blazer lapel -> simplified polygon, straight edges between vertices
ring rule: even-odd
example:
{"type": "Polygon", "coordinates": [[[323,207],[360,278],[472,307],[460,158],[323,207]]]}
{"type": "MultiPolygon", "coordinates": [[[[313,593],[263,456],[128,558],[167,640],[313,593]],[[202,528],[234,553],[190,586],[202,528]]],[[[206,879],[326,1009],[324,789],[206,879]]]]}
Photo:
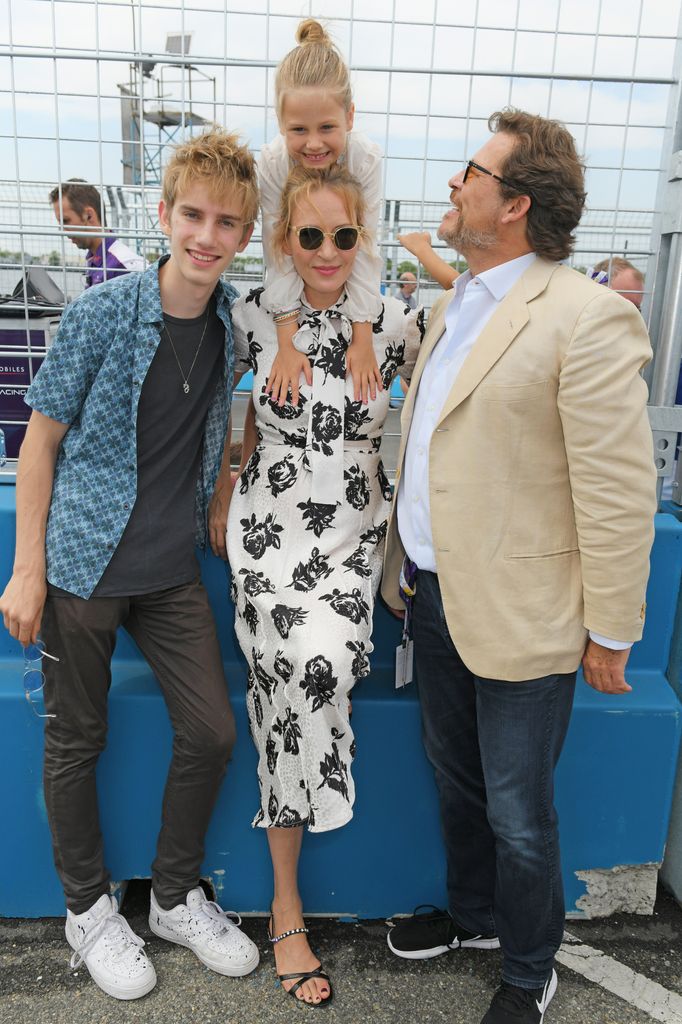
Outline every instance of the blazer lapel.
{"type": "Polygon", "coordinates": [[[473,391],[528,322],[529,318],[528,302],[544,290],[557,264],[537,258],[501,302],[472,347],[463,364],[440,414],[438,425],[473,391]]]}

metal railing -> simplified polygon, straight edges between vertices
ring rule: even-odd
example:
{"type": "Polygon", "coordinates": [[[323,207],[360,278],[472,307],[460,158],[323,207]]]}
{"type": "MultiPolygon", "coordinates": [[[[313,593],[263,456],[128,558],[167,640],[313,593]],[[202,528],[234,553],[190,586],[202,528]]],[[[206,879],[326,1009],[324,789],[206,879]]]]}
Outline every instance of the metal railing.
{"type": "MultiPolygon", "coordinates": [[[[169,146],[216,119],[250,138],[255,151],[278,131],[273,109],[273,68],[294,42],[295,26],[302,15],[321,16],[347,58],[353,72],[357,125],[383,146],[385,211],[381,242],[387,288],[396,280],[399,265],[416,261],[397,243],[398,233],[435,229],[448,196],[447,180],[487,137],[486,116],[508,103],[566,121],[586,157],[589,208],[579,229],[573,265],[581,269],[608,255],[625,255],[646,274],[644,312],[656,343],[663,336],[654,385],[656,406],[668,407],[680,358],[678,241],[664,214],[670,202],[669,164],[682,145],[679,128],[680,0],[553,0],[541,5],[515,0],[505,4],[476,0],[466,6],[446,0],[337,0],[290,4],[285,0],[258,0],[249,6],[223,0],[4,0],[7,17],[0,25],[0,141],[4,179],[0,181],[0,295],[12,291],[35,261],[44,263],[68,299],[81,289],[82,259],[54,219],[47,195],[57,182],[75,176],[89,179],[100,191],[112,230],[150,259],[166,248],[156,220],[160,176],[169,146]],[[170,52],[163,42],[168,33],[191,34],[190,52],[170,52]]],[[[230,278],[246,288],[261,274],[262,250],[257,233],[230,278]]],[[[32,341],[27,294],[22,285],[19,311],[26,342],[22,356],[32,362],[42,349],[32,341]]],[[[439,291],[418,268],[420,299],[429,306],[439,291]]],[[[0,359],[20,352],[0,340],[0,359]]]]}

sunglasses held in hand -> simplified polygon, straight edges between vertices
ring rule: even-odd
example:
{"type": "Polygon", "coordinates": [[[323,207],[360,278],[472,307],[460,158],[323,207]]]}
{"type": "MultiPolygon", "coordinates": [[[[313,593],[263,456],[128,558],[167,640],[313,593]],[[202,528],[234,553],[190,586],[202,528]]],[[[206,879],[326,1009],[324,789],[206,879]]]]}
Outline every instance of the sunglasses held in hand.
{"type": "Polygon", "coordinates": [[[23,682],[26,699],[37,717],[46,719],[57,717],[52,713],[43,713],[38,710],[38,701],[45,684],[45,676],[41,667],[43,657],[47,657],[58,663],[59,658],[47,652],[42,641],[38,640],[35,644],[30,644],[24,647],[24,665],[23,682]]]}

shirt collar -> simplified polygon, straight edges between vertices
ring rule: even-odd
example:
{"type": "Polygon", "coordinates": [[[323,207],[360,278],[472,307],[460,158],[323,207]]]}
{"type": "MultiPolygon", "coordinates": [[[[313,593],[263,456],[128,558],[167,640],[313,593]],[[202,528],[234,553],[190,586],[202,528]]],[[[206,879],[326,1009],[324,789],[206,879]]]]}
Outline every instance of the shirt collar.
{"type": "MultiPolygon", "coordinates": [[[[161,323],[163,319],[159,285],[159,268],[170,258],[170,254],[166,254],[140,274],[140,282],[139,321],[146,323],[161,323]]],[[[216,311],[224,322],[233,303],[240,295],[231,283],[219,279],[213,293],[216,299],[216,311]]]]}
{"type": "Polygon", "coordinates": [[[502,301],[523,274],[537,258],[535,253],[531,252],[498,265],[477,275],[478,280],[484,285],[494,299],[498,302],[502,301]]]}
{"type": "Polygon", "coordinates": [[[473,278],[472,273],[468,269],[457,277],[454,282],[454,293],[455,297],[461,297],[468,284],[473,278]]]}
{"type": "Polygon", "coordinates": [[[90,266],[102,266],[109,249],[116,240],[114,236],[110,236],[105,235],[103,240],[100,244],[95,253],[88,252],[86,256],[86,263],[90,266]]]}

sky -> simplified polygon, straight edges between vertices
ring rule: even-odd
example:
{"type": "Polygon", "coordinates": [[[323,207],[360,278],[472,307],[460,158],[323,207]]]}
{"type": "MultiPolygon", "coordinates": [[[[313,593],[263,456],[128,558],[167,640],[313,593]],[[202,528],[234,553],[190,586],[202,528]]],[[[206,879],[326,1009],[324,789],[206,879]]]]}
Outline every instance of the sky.
{"type": "MultiPolygon", "coordinates": [[[[672,77],[681,0],[413,0],[297,0],[184,0],[0,0],[0,110],[1,180],[46,183],[79,175],[97,183],[116,184],[122,182],[119,83],[130,82],[129,63],[107,58],[139,51],[158,61],[153,80],[145,81],[151,108],[156,90],[164,90],[164,105],[189,107],[189,83],[177,69],[161,68],[167,32],[191,31],[190,57],[213,62],[192,75],[192,110],[240,131],[256,149],[276,133],[271,68],[225,66],[225,59],[276,63],[292,46],[298,18],[311,14],[321,17],[351,65],[357,113],[356,128],[372,136],[385,150],[385,196],[415,203],[447,202],[447,179],[486,140],[488,115],[506,103],[566,121],[588,163],[588,201],[592,210],[626,210],[634,226],[638,212],[653,209],[671,87],[636,80],[672,77]],[[561,74],[631,78],[634,82],[569,81],[561,74]],[[49,59],[21,55],[28,49],[51,53],[49,59]],[[83,52],[80,60],[59,58],[64,50],[83,52]]],[[[7,247],[8,226],[16,220],[9,203],[0,201],[0,247],[7,247]]]]}

